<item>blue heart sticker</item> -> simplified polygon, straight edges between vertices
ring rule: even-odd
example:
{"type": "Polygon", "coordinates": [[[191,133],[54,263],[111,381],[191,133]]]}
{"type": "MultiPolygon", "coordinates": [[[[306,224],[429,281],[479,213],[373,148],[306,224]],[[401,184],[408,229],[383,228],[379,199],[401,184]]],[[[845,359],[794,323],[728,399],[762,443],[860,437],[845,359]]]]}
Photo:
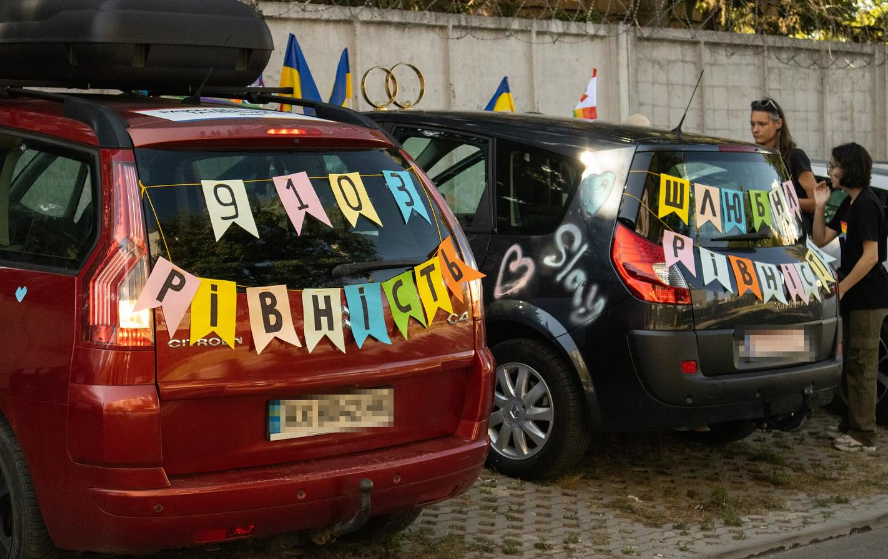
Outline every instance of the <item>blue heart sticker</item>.
{"type": "Polygon", "coordinates": [[[23,300],[27,293],[27,288],[28,287],[24,286],[22,287],[18,287],[16,290],[15,295],[18,302],[20,302],[23,300]]]}

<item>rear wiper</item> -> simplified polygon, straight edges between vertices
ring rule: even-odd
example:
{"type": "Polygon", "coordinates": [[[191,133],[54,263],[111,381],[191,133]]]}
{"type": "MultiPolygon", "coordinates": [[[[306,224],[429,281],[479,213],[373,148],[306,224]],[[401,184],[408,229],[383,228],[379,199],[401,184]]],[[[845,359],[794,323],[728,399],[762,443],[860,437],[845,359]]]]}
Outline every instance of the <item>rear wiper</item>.
{"type": "Polygon", "coordinates": [[[711,238],[712,241],[748,241],[761,240],[770,238],[770,235],[765,234],[758,232],[752,232],[750,233],[731,235],[727,235],[711,238]]]}
{"type": "Polygon", "coordinates": [[[407,267],[411,268],[421,264],[426,261],[422,259],[403,259],[399,260],[388,260],[364,262],[337,265],[330,273],[335,278],[357,275],[365,272],[377,270],[407,267]]]}

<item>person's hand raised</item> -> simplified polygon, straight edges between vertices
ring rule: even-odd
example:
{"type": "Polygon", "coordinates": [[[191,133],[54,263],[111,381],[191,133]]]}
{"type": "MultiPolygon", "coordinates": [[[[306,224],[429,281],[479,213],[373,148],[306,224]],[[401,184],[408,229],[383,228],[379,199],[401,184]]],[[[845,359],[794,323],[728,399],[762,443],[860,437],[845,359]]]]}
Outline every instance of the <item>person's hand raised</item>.
{"type": "Polygon", "coordinates": [[[814,195],[815,205],[820,208],[824,208],[829,199],[832,192],[825,181],[820,181],[816,186],[814,190],[814,195]]]}

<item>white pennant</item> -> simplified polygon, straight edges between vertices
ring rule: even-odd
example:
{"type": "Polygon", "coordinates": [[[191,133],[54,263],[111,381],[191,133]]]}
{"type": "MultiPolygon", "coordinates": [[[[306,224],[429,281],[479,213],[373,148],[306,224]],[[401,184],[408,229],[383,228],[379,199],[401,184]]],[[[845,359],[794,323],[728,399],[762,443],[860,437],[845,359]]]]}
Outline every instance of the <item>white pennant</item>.
{"type": "Polygon", "coordinates": [[[699,248],[700,257],[703,274],[703,279],[705,286],[716,280],[729,292],[734,293],[735,291],[731,285],[731,276],[727,256],[701,248],[699,248]]]}
{"type": "Polygon", "coordinates": [[[829,264],[836,261],[837,259],[825,253],[822,249],[818,247],[811,241],[809,236],[806,242],[808,248],[818,256],[823,263],[829,264]]]}
{"type": "Polygon", "coordinates": [[[817,300],[822,300],[819,288],[819,281],[810,266],[807,262],[792,264],[796,267],[801,282],[805,291],[806,302],[810,301],[810,296],[813,294],[817,300]]]}
{"type": "Polygon", "coordinates": [[[243,180],[214,181],[202,180],[202,187],[216,242],[222,237],[232,223],[236,223],[254,236],[259,238],[259,234],[255,223],[243,180]]]}
{"type": "Polygon", "coordinates": [[[755,262],[755,266],[762,292],[763,302],[768,302],[772,297],[784,304],[788,304],[784,291],[784,282],[783,277],[776,265],[759,262],[755,262]]]}

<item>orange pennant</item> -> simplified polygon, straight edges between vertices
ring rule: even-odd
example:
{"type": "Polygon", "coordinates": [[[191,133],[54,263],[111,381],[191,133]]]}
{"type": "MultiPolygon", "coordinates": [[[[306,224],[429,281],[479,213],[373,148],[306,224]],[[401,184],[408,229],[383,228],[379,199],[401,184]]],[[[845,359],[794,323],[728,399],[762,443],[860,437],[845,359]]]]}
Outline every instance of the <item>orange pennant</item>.
{"type": "Polygon", "coordinates": [[[728,257],[734,272],[738,288],[738,297],[743,295],[745,291],[750,291],[757,296],[759,300],[763,300],[760,283],[755,272],[755,267],[752,260],[729,255],[728,257]]]}
{"type": "Polygon", "coordinates": [[[446,284],[450,290],[461,302],[463,301],[462,284],[469,281],[484,278],[485,274],[473,269],[460,259],[457,253],[451,237],[447,237],[438,247],[438,255],[441,261],[441,273],[446,284]]]}

